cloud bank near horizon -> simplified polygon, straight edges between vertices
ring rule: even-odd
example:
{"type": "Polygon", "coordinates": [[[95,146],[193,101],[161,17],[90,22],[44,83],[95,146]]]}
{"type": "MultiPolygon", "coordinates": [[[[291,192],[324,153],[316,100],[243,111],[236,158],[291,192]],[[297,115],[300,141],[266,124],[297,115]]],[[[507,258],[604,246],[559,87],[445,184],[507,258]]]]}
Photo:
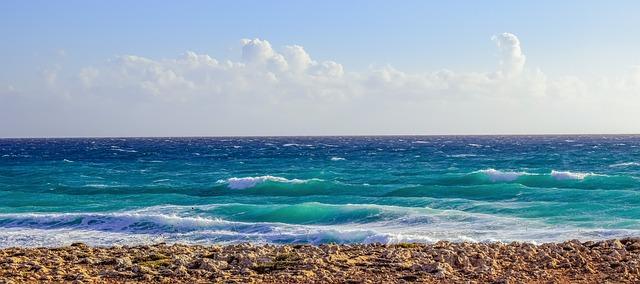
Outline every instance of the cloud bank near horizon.
{"type": "Polygon", "coordinates": [[[118,56],[101,64],[74,69],[66,69],[60,66],[42,72],[41,77],[30,84],[9,84],[0,88],[2,118],[0,136],[164,136],[197,135],[312,135],[335,134],[447,134],[640,132],[638,108],[640,104],[640,66],[634,67],[624,77],[586,80],[573,76],[549,77],[539,68],[530,68],[518,37],[510,32],[492,36],[498,56],[495,70],[483,72],[456,72],[445,69],[421,73],[404,72],[389,65],[360,71],[350,71],[337,61],[314,59],[301,45],[289,45],[276,49],[265,39],[241,39],[241,60],[220,60],[208,55],[189,51],[179,58],[153,59],[138,55],[118,56]]]}

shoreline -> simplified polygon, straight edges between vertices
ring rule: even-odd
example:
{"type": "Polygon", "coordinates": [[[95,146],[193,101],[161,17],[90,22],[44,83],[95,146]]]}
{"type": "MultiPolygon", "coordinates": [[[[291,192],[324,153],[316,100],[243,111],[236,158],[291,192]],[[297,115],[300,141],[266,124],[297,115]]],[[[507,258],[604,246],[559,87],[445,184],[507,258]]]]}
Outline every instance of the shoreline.
{"type": "Polygon", "coordinates": [[[54,248],[0,248],[0,283],[30,283],[53,282],[97,283],[143,282],[151,283],[200,282],[249,283],[253,282],[282,283],[395,283],[411,282],[430,283],[453,283],[469,281],[473,283],[511,283],[534,282],[573,283],[640,282],[640,237],[613,240],[580,242],[576,240],[536,245],[528,243],[452,243],[443,241],[431,244],[405,243],[401,244],[303,245],[234,244],[204,246],[200,245],[164,244],[133,246],[93,247],[80,243],[54,248]]]}

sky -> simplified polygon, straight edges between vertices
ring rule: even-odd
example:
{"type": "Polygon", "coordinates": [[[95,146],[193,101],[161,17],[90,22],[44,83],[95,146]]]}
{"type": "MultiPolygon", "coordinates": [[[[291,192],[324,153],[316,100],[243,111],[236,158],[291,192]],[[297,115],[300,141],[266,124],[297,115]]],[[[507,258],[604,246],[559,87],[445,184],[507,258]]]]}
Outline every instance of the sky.
{"type": "Polygon", "coordinates": [[[633,33],[640,25],[640,1],[189,1],[27,1],[0,0],[0,137],[173,136],[335,135],[548,134],[640,133],[640,38],[633,33]]]}

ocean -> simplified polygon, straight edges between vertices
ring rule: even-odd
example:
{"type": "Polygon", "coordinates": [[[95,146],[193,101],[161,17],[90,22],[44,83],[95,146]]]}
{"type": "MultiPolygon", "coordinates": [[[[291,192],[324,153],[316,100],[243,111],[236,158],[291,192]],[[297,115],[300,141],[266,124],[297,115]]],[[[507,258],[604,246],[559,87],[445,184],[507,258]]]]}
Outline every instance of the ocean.
{"type": "Polygon", "coordinates": [[[147,138],[0,139],[0,247],[62,246],[78,241],[93,245],[128,245],[160,242],[197,244],[258,243],[362,243],[435,242],[440,240],[481,242],[496,241],[552,242],[572,239],[591,240],[640,236],[640,136],[593,136],[428,136],[147,138]]]}

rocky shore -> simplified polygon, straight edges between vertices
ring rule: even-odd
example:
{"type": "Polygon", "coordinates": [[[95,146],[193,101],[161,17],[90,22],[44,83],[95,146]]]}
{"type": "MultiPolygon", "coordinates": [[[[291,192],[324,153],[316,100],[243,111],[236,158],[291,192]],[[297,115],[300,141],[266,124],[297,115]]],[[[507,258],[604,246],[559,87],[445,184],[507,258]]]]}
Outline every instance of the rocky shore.
{"type": "Polygon", "coordinates": [[[434,244],[360,245],[257,245],[245,244],[220,246],[174,245],[160,244],[145,246],[92,247],[79,243],[59,248],[8,248],[0,250],[0,283],[53,282],[98,283],[142,282],[155,283],[202,282],[227,283],[402,283],[406,282],[439,283],[601,283],[640,282],[640,238],[616,240],[580,242],[576,241],[537,245],[522,243],[459,243],[439,242],[434,244]]]}

